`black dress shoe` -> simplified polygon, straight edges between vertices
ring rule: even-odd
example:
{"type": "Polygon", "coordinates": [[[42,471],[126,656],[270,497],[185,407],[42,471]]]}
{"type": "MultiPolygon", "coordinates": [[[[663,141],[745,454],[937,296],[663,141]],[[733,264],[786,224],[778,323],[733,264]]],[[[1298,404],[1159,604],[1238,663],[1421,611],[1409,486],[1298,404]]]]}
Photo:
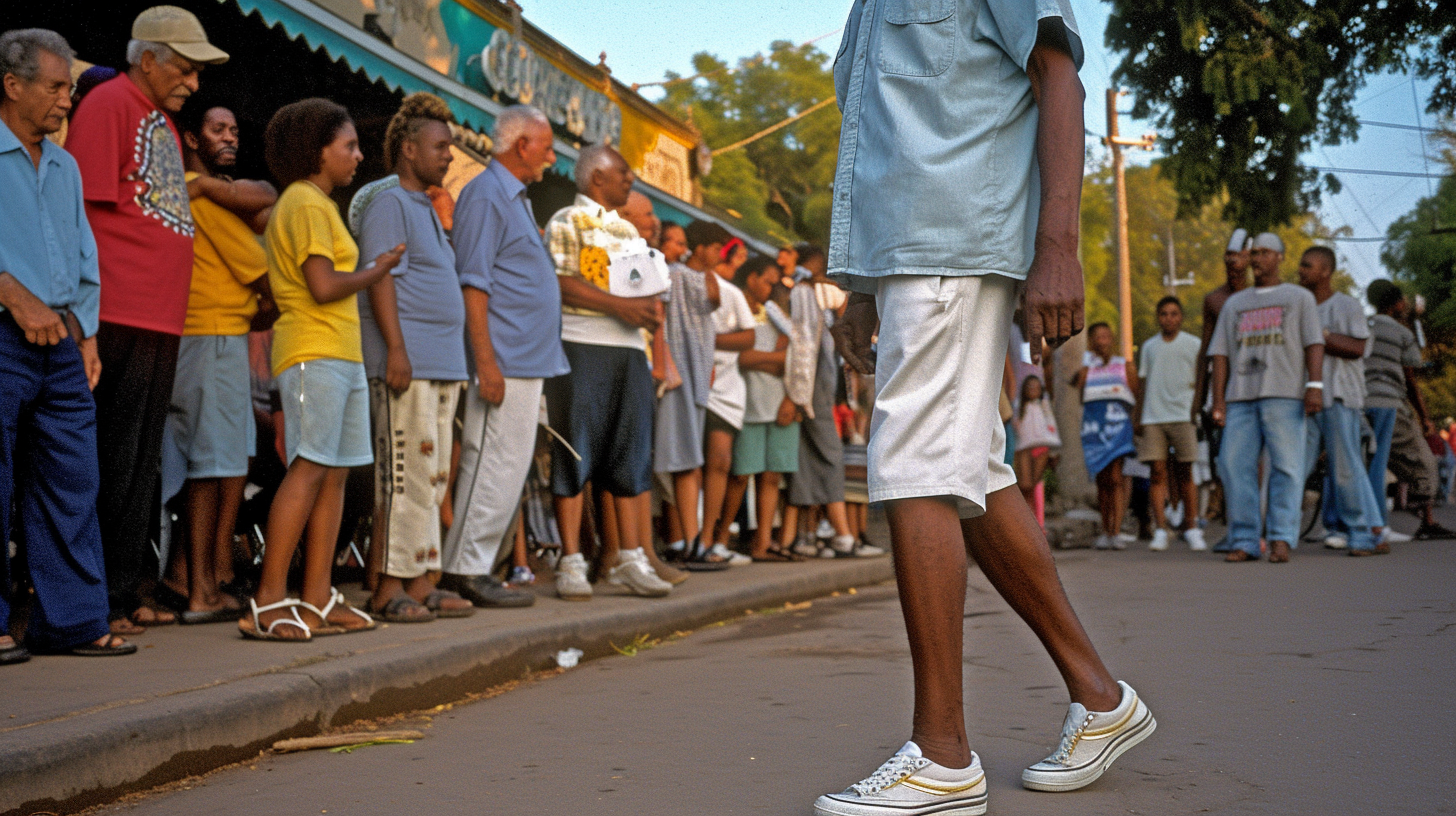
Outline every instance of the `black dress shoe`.
{"type": "Polygon", "coordinates": [[[490,575],[471,576],[444,574],[438,584],[439,588],[454,591],[477,607],[527,607],[534,604],[537,595],[531,592],[509,588],[490,575]]]}
{"type": "Polygon", "coordinates": [[[17,644],[9,647],[0,648],[0,665],[8,665],[21,663],[29,661],[33,655],[22,645],[17,644]]]}

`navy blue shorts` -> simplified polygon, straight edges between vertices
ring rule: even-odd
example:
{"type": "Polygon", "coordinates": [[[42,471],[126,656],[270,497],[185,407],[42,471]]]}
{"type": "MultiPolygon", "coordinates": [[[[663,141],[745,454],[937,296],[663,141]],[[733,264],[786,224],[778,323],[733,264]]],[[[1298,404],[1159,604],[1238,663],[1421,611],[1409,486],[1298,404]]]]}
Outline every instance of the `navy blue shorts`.
{"type": "Polygon", "coordinates": [[[562,342],[572,372],[544,381],[549,426],[568,441],[581,457],[579,462],[556,441],[552,447],[552,492],[563,497],[579,495],[587,482],[616,496],[632,497],[651,490],[655,387],[645,353],[637,349],[562,342]]]}

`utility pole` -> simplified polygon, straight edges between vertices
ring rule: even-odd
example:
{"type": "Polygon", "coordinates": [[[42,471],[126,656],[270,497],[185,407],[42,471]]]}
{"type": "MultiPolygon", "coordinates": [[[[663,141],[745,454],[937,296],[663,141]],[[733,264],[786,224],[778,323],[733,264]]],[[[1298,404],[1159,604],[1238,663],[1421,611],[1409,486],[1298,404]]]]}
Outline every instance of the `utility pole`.
{"type": "Polygon", "coordinates": [[[1122,147],[1140,147],[1150,151],[1154,145],[1154,138],[1150,133],[1139,139],[1122,139],[1119,135],[1117,99],[1121,92],[1113,88],[1108,88],[1106,100],[1108,137],[1102,141],[1111,149],[1114,183],[1114,190],[1117,237],[1116,241],[1118,269],[1119,327],[1123,357],[1130,362],[1133,358],[1132,315],[1130,269],[1130,258],[1128,248],[1128,215],[1122,147]]]}

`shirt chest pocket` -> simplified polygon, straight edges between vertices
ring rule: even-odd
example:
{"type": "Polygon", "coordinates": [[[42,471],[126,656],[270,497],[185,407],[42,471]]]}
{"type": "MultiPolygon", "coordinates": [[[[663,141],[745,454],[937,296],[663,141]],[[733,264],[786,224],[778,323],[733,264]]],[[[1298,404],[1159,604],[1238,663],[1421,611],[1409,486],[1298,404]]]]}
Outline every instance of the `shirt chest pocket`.
{"type": "Polygon", "coordinates": [[[954,60],[957,43],[957,0],[884,0],[885,10],[878,38],[877,56],[879,69],[886,74],[922,77],[938,76],[946,71],[954,60]]]}

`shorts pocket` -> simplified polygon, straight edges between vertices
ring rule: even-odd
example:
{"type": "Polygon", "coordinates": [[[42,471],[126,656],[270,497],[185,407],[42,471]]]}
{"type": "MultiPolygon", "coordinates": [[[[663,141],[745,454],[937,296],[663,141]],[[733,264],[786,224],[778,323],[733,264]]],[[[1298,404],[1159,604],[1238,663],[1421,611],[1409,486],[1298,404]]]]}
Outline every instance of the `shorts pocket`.
{"type": "Polygon", "coordinates": [[[957,39],[957,0],[885,0],[886,8],[878,39],[878,66],[883,73],[896,75],[926,77],[941,75],[948,69],[955,56],[957,39]]]}

